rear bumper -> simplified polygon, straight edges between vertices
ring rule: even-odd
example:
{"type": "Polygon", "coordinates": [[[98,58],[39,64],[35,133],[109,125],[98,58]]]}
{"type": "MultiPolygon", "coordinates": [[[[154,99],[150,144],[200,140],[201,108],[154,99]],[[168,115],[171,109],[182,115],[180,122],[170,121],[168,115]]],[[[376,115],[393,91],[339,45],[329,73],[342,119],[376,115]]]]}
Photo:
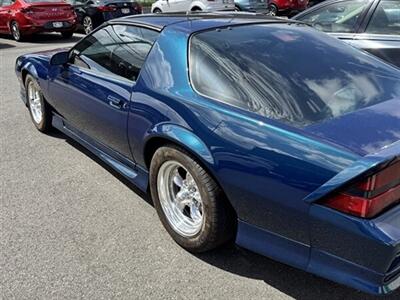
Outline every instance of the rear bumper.
{"type": "Polygon", "coordinates": [[[371,294],[386,294],[392,292],[400,286],[400,205],[392,209],[373,220],[364,220],[345,215],[319,205],[313,204],[310,207],[310,232],[311,238],[310,245],[306,245],[273,233],[239,220],[238,225],[237,244],[245,248],[319,276],[371,294]]]}
{"type": "Polygon", "coordinates": [[[24,34],[31,34],[41,32],[56,32],[73,31],[77,28],[77,23],[75,18],[71,18],[73,19],[57,20],[43,20],[45,21],[39,20],[41,21],[32,20],[29,22],[25,22],[24,24],[20,24],[20,31],[24,34]],[[64,25],[60,28],[57,28],[53,26],[54,21],[55,22],[60,22],[64,25]]]}
{"type": "Polygon", "coordinates": [[[378,294],[384,294],[392,292],[400,286],[400,205],[396,206],[373,220],[361,219],[349,216],[319,205],[312,205],[310,209],[311,247],[310,260],[307,271],[369,293],[378,294]]]}

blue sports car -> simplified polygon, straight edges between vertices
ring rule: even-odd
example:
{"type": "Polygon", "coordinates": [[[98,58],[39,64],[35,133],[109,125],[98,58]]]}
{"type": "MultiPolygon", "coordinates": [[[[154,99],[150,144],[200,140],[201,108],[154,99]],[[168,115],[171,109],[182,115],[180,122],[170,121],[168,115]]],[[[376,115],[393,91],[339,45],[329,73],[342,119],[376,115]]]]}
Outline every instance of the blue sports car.
{"type": "Polygon", "coordinates": [[[238,245],[304,270],[367,292],[378,294],[388,293],[400,286],[400,133],[400,70],[370,55],[297,21],[231,13],[227,14],[163,15],[146,15],[116,19],[104,24],[71,48],[25,55],[16,60],[16,73],[21,85],[21,95],[38,130],[45,132],[55,127],[86,147],[144,191],[151,193],[154,205],[165,228],[177,243],[191,252],[207,251],[233,239],[238,245]]]}

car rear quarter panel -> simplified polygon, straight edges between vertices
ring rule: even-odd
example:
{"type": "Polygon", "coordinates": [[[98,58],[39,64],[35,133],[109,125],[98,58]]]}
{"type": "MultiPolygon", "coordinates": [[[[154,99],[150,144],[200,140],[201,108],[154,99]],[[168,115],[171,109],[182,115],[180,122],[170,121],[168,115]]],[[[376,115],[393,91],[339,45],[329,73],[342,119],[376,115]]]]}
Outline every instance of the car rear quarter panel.
{"type": "Polygon", "coordinates": [[[151,51],[143,68],[133,96],[128,126],[130,142],[135,160],[146,169],[145,146],[141,143],[163,135],[171,141],[171,128],[181,127],[184,131],[192,134],[193,138],[202,142],[207,147],[207,151],[200,151],[201,147],[192,147],[189,138],[183,140],[187,149],[194,152],[223,188],[241,220],[303,244],[309,245],[308,224],[309,203],[302,201],[306,196],[339,172],[353,163],[359,156],[336,146],[320,142],[314,137],[302,131],[229,106],[196,94],[189,84],[187,48],[189,35],[180,31],[174,31],[173,27],[165,29],[151,51]],[[210,152],[212,159],[208,157],[210,152]]]}

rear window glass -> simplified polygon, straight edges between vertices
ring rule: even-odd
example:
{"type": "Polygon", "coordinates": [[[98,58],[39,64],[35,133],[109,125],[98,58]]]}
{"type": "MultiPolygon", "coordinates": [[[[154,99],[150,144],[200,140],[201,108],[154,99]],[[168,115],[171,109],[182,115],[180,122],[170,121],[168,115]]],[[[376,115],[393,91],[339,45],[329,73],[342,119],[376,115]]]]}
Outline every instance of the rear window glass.
{"type": "Polygon", "coordinates": [[[190,54],[189,63],[191,83],[196,91],[205,96],[261,115],[297,126],[304,126],[332,118],[400,96],[400,71],[378,59],[325,34],[303,25],[271,24],[254,24],[215,29],[198,33],[192,36],[190,43],[190,54]]]}

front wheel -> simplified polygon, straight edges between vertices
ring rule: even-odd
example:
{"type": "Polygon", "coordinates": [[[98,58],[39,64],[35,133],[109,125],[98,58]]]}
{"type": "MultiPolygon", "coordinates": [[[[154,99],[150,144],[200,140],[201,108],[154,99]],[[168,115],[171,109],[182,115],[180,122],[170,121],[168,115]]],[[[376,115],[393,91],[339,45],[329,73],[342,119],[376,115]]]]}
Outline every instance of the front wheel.
{"type": "Polygon", "coordinates": [[[42,132],[46,132],[50,130],[51,126],[51,113],[50,109],[43,96],[39,85],[36,81],[31,75],[27,75],[25,82],[26,98],[28,107],[32,121],[37,129],[42,132]]]}
{"type": "Polygon", "coordinates": [[[163,12],[159,9],[159,8],[155,8],[153,11],[153,13],[158,14],[163,12]]]}
{"type": "Polygon", "coordinates": [[[225,198],[222,191],[213,179],[196,161],[192,156],[181,149],[172,145],[159,148],[155,153],[151,162],[150,171],[150,188],[153,201],[158,214],[164,226],[173,239],[180,245],[191,252],[203,252],[214,248],[233,238],[235,231],[235,219],[233,210],[225,198]]]}
{"type": "Polygon", "coordinates": [[[64,31],[66,32],[61,32],[62,37],[65,39],[70,39],[73,35],[74,32],[72,31],[64,31]]]}

